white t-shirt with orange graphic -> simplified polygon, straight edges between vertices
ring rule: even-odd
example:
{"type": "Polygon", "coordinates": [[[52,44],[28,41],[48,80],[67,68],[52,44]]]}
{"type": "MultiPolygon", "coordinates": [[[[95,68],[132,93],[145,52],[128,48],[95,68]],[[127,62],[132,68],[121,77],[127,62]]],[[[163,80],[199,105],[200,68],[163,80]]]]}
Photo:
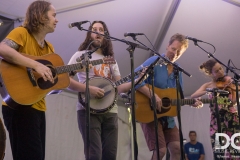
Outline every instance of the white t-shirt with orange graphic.
{"type": "MultiPolygon", "coordinates": [[[[117,63],[113,64],[101,64],[93,66],[89,69],[89,78],[91,78],[95,76],[99,76],[107,78],[113,81],[114,81],[114,77],[119,76],[120,76],[120,73],[119,68],[117,63]]],[[[79,63],[78,61],[77,63],[77,58],[79,58],[82,54],[86,52],[87,51],[77,51],[71,58],[68,64],[72,64],[79,63]]],[[[85,83],[86,79],[86,74],[85,69],[83,69],[76,74],[80,83],[85,83]]],[[[91,56],[93,57],[89,60],[91,61],[94,60],[103,59],[104,57],[103,55],[98,53],[99,52],[94,52],[91,56]]],[[[109,112],[113,113],[117,113],[117,105],[115,105],[109,112]]],[[[81,110],[84,109],[80,102],[79,104],[78,102],[77,109],[77,110],[81,110]]]]}

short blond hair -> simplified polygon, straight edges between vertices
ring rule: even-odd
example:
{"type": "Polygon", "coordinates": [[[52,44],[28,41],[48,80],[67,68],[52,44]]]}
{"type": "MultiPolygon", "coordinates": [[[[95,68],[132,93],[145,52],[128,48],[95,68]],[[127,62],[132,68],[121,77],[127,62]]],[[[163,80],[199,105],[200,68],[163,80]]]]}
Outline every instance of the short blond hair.
{"type": "Polygon", "coordinates": [[[185,38],[187,37],[181,34],[177,33],[175,34],[171,37],[169,41],[169,45],[170,45],[176,40],[180,42],[181,44],[182,42],[182,45],[186,48],[188,48],[188,39],[185,38]]]}

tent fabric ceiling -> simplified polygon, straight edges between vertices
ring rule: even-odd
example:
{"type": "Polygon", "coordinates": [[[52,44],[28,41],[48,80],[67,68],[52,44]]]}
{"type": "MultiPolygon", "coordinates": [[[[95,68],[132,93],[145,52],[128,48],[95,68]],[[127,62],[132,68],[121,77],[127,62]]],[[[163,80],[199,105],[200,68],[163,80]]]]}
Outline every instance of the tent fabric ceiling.
{"type": "MultiPolygon", "coordinates": [[[[110,31],[110,35],[117,38],[132,41],[131,37],[124,37],[124,33],[129,32],[144,33],[157,49],[158,53],[164,53],[169,39],[174,33],[180,33],[203,40],[212,44],[217,48],[215,56],[225,64],[230,58],[238,69],[240,65],[238,62],[240,46],[236,43],[240,41],[240,23],[239,19],[236,15],[240,14],[239,6],[230,4],[237,0],[214,0],[210,1],[206,0],[199,1],[179,0],[179,5],[177,0],[166,1],[164,0],[140,1],[135,0],[129,1],[97,0],[70,0],[66,1],[62,0],[51,0],[51,2],[56,8],[58,12],[57,17],[59,21],[56,28],[55,32],[47,35],[47,40],[53,43],[55,47],[56,53],[62,57],[65,63],[68,63],[69,59],[77,50],[80,44],[85,39],[86,31],[80,31],[76,28],[68,28],[69,23],[87,20],[91,21],[98,20],[102,20],[106,22],[110,31]],[[172,9],[175,3],[175,10],[172,9]]],[[[189,48],[178,62],[188,73],[192,74],[191,78],[184,75],[184,94],[187,96],[191,95],[202,83],[208,80],[204,75],[199,72],[198,66],[208,59],[208,55],[198,48],[189,40],[189,48]]],[[[27,6],[34,0],[0,0],[0,14],[13,19],[24,17],[27,6]]],[[[130,73],[130,54],[126,51],[127,45],[113,40],[115,56],[119,66],[122,77],[130,73]]],[[[134,55],[134,67],[137,67],[152,54],[148,51],[143,50],[136,48],[134,55]]],[[[152,47],[144,36],[137,36],[138,40],[149,47],[152,47]]],[[[199,44],[206,50],[211,52],[212,48],[203,44],[199,44]]],[[[15,27],[22,24],[15,21],[15,27]]],[[[87,23],[81,26],[88,29],[87,23]]]]}

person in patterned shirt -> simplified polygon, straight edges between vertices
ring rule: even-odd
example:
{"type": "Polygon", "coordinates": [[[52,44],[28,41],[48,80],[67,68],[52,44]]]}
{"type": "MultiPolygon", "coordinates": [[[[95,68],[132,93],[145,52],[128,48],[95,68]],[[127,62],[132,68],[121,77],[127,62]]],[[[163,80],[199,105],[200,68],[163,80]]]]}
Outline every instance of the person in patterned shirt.
{"type": "MultiPolygon", "coordinates": [[[[118,113],[117,106],[115,103],[110,110],[105,113],[101,114],[90,114],[90,138],[89,157],[86,157],[88,150],[86,147],[86,121],[85,116],[86,112],[84,107],[85,107],[82,103],[78,103],[77,106],[78,123],[79,129],[81,133],[84,144],[85,157],[90,160],[99,160],[104,159],[115,160],[117,155],[118,133],[118,113]]],[[[114,57],[112,42],[108,39],[101,35],[87,31],[87,35],[84,42],[80,46],[77,52],[70,58],[69,64],[73,64],[78,63],[78,58],[86,52],[86,50],[97,50],[91,54],[91,60],[103,59],[106,56],[110,56],[114,57]]],[[[97,77],[97,83],[99,84],[103,81],[115,82],[121,79],[119,68],[117,62],[114,64],[107,64],[91,65],[89,69],[89,78],[93,79],[97,77]]],[[[80,71],[76,73],[78,78],[79,82],[75,81],[71,81],[69,88],[71,90],[84,93],[86,90],[86,86],[84,83],[86,80],[86,71],[80,71]]],[[[90,25],[89,30],[102,34],[110,34],[105,22],[101,21],[95,21],[90,25]]],[[[97,101],[97,99],[104,99],[105,94],[107,94],[106,89],[92,85],[89,85],[90,96],[97,101]]],[[[118,93],[126,93],[131,87],[131,83],[129,82],[117,86],[118,93]]],[[[95,105],[104,105],[99,102],[95,105]]],[[[106,101],[110,101],[113,99],[106,99],[106,101]]]]}
{"type": "MultiPolygon", "coordinates": [[[[200,69],[203,73],[211,78],[211,81],[205,83],[190,96],[193,98],[198,98],[206,94],[208,94],[209,98],[213,98],[213,94],[206,91],[207,88],[216,88],[228,91],[229,93],[226,92],[226,94],[222,93],[218,96],[228,97],[232,102],[231,105],[225,106],[227,105],[218,105],[219,109],[219,114],[218,114],[220,122],[221,129],[221,133],[225,133],[226,134],[230,137],[235,133],[239,133],[240,129],[239,122],[238,113],[236,109],[236,91],[234,88],[233,80],[230,76],[226,76],[223,69],[222,65],[215,60],[213,59],[209,59],[201,65],[200,64],[200,69]]],[[[210,120],[210,136],[213,150],[214,158],[219,160],[219,156],[224,156],[222,151],[219,151],[219,152],[215,150],[215,137],[217,132],[218,134],[217,120],[217,116],[215,110],[215,106],[214,104],[210,104],[211,119],[210,120]]],[[[237,155],[233,149],[230,145],[227,149],[228,154],[226,155],[227,157],[231,159],[231,155],[229,155],[230,152],[232,155],[237,155]],[[232,151],[234,152],[232,154],[231,151],[232,151]]]]}

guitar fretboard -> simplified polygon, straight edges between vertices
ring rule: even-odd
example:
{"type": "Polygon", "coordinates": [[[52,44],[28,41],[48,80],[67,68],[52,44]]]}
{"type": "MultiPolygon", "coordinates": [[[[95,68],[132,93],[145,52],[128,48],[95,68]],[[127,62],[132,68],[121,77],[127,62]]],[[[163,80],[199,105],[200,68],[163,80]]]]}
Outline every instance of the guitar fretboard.
{"type": "MultiPolygon", "coordinates": [[[[82,69],[83,68],[83,64],[81,63],[75,63],[77,64],[73,64],[64,66],[55,67],[56,73],[59,74],[65,73],[69,73],[73,71],[82,69]]],[[[103,59],[100,59],[91,61],[90,60],[90,64],[94,65],[92,66],[104,63],[104,60],[103,59]]]]}
{"type": "MultiPolygon", "coordinates": [[[[228,99],[228,97],[217,97],[217,103],[223,105],[230,105],[232,103],[231,100],[228,99]]],[[[181,106],[182,105],[191,105],[195,103],[195,100],[193,99],[181,99],[179,101],[181,106]]],[[[177,105],[177,99],[171,99],[173,100],[167,99],[163,99],[163,105],[164,103],[166,104],[170,102],[168,101],[172,101],[170,103],[173,105],[177,105]]],[[[211,103],[216,103],[215,99],[201,99],[200,101],[204,104],[211,103]]]]}
{"type": "MultiPolygon", "coordinates": [[[[181,106],[182,105],[191,105],[195,103],[195,100],[193,99],[181,99],[179,101],[181,106]]],[[[213,99],[201,99],[200,101],[204,104],[210,103],[214,103],[216,101],[213,99]]],[[[172,105],[177,105],[177,99],[172,99],[171,102],[172,105]]],[[[164,101],[163,102],[164,104],[164,101]]]]}

